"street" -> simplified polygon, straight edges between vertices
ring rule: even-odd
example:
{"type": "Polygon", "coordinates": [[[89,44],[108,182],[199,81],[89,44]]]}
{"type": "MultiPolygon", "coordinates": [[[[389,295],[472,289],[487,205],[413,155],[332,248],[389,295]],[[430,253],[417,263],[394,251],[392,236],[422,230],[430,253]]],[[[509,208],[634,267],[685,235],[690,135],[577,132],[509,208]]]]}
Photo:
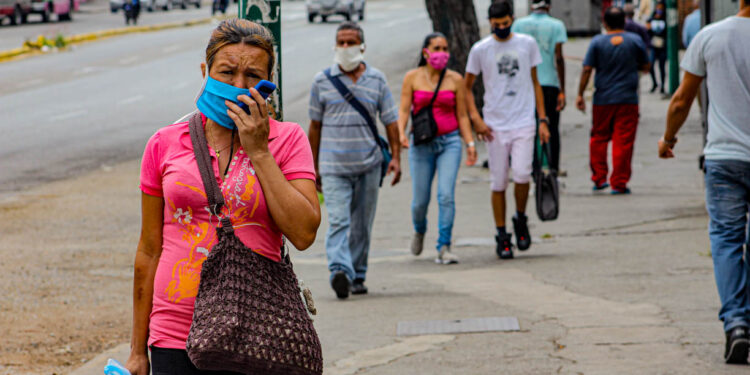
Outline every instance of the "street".
{"type": "MultiPolygon", "coordinates": [[[[462,166],[456,191],[455,253],[462,259],[459,265],[443,266],[433,263],[438,208],[433,193],[424,253],[416,258],[409,252],[411,185],[405,151],[403,157],[404,178],[398,186],[381,188],[373,233],[368,278],[369,294],[338,301],[329,285],[324,242],[328,226],[325,209],[315,244],[306,251],[291,254],[296,272],[312,290],[318,310],[315,322],[322,344],[326,375],[360,374],[746,374],[747,366],[727,366],[721,361],[724,341],[706,229],[702,172],[696,167],[702,144],[699,112],[695,107],[682,131],[676,159],[664,162],[656,157],[656,141],[662,133],[668,100],[647,92],[649,76],[641,76],[641,117],[635,149],[631,196],[592,195],[587,146],[592,117],[574,109],[574,94],[589,39],[576,38],[565,45],[568,106],[561,114],[562,166],[569,176],[561,179],[561,214],[556,221],[540,223],[530,202],[530,226],[534,246],[507,262],[495,256],[488,172],[483,168],[462,166]],[[425,320],[454,320],[486,317],[516,317],[520,331],[416,336],[397,336],[398,322],[425,320]]],[[[112,38],[79,45],[68,51],[0,64],[0,132],[0,237],[0,333],[0,374],[99,374],[106,358],[128,359],[131,326],[133,263],[140,227],[139,161],[146,141],[156,130],[191,112],[201,81],[199,65],[213,24],[112,38]]],[[[416,65],[421,41],[432,30],[422,0],[369,0],[364,26],[367,49],[365,60],[385,73],[394,96],[398,97],[404,72],[416,65]]],[[[285,120],[308,126],[307,105],[312,76],[331,63],[336,22],[307,24],[303,2],[283,3],[283,80],[285,120]]],[[[156,23],[207,15],[207,6],[197,10],[146,13],[156,23]]],[[[76,24],[87,15],[76,14],[76,21],[65,25],[74,33],[102,27],[97,22],[76,24]]],[[[488,31],[484,15],[489,1],[475,1],[484,36],[488,31]]],[[[106,12],[100,15],[121,24],[123,15],[106,12]]],[[[487,158],[484,146],[479,145],[479,160],[487,158]]],[[[1,27],[2,44],[10,44],[1,27]]]]}

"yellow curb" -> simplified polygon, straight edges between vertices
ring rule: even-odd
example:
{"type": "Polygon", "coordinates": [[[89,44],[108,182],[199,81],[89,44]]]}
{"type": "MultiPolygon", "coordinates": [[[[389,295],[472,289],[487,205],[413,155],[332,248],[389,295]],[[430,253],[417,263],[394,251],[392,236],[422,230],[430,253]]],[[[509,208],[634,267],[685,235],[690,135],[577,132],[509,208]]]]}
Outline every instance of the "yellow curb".
{"type": "MultiPolygon", "coordinates": [[[[69,36],[64,38],[66,46],[81,43],[122,35],[134,33],[151,32],[175,28],[188,27],[209,23],[215,19],[221,20],[229,17],[226,16],[220,16],[218,17],[211,17],[186,21],[168,23],[155,25],[137,26],[105,30],[69,36]]],[[[36,54],[42,52],[38,49],[25,46],[4,51],[0,51],[0,63],[16,59],[29,54],[36,54]]]]}

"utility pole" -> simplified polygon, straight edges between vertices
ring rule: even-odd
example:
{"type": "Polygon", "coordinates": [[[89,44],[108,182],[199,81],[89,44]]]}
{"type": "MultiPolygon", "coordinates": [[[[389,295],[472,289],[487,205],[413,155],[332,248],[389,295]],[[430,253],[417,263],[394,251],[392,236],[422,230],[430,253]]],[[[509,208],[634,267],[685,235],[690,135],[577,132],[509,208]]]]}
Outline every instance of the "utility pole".
{"type": "Polygon", "coordinates": [[[282,64],[281,43],[282,39],[281,28],[281,0],[239,0],[239,18],[246,19],[262,25],[270,30],[275,40],[274,48],[276,56],[276,64],[274,68],[273,76],[277,87],[271,98],[271,102],[275,115],[276,120],[283,121],[282,80],[281,68],[282,64]]]}
{"type": "Polygon", "coordinates": [[[679,18],[679,14],[677,8],[677,0],[666,0],[667,14],[667,57],[669,64],[669,70],[668,74],[669,78],[669,91],[670,95],[674,94],[679,85],[679,68],[678,55],[680,43],[679,30],[678,32],[679,18]]]}

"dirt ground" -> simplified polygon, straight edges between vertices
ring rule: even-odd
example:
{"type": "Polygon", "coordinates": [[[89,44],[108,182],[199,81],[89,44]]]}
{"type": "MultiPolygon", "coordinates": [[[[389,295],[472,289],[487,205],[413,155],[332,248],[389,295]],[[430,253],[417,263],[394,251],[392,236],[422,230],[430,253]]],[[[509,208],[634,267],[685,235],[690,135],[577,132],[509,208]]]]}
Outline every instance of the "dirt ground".
{"type": "Polygon", "coordinates": [[[140,228],[140,192],[138,188],[138,162],[134,161],[114,166],[105,166],[82,177],[31,188],[21,192],[0,196],[0,313],[0,374],[64,374],[108,348],[129,340],[131,321],[132,266],[140,228]]]}

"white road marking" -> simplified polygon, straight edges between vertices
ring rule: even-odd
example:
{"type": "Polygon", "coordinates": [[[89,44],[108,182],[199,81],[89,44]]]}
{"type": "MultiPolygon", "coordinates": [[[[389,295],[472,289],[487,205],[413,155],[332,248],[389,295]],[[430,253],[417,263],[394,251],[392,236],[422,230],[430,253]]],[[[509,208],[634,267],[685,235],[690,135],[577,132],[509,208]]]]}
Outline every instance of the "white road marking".
{"type": "Polygon", "coordinates": [[[172,86],[172,91],[179,91],[185,88],[189,85],[190,85],[190,82],[186,81],[183,81],[179,83],[172,86]]]}
{"type": "Polygon", "coordinates": [[[165,53],[170,53],[175,52],[182,48],[182,46],[178,44],[176,45],[171,45],[167,47],[166,47],[162,50],[164,54],[165,53]]]}
{"type": "Polygon", "coordinates": [[[427,19],[426,14],[420,14],[418,15],[406,18],[394,20],[387,23],[382,26],[385,28],[390,28],[400,24],[407,23],[421,19],[425,19],[426,17],[427,19]]]}
{"type": "Polygon", "coordinates": [[[17,88],[23,88],[33,86],[44,82],[44,80],[40,78],[36,79],[33,79],[28,81],[22,82],[16,85],[17,88]]]}
{"type": "Polygon", "coordinates": [[[83,75],[91,73],[97,70],[97,68],[93,67],[85,67],[79,70],[74,73],[76,75],[83,75]]]}
{"type": "Polygon", "coordinates": [[[55,121],[65,120],[86,115],[88,112],[88,110],[82,109],[83,110],[79,110],[62,114],[54,116],[51,117],[50,120],[55,121]]]}
{"type": "Polygon", "coordinates": [[[293,13],[295,14],[290,14],[282,16],[282,19],[286,21],[292,21],[297,20],[304,19],[308,16],[307,15],[306,13],[293,13]]]}
{"type": "Polygon", "coordinates": [[[143,95],[137,95],[132,97],[121,100],[119,104],[124,105],[131,104],[139,101],[145,98],[144,97],[143,95]]]}
{"type": "Polygon", "coordinates": [[[120,60],[120,64],[123,65],[128,65],[137,61],[138,60],[138,56],[131,56],[120,60]]]}

